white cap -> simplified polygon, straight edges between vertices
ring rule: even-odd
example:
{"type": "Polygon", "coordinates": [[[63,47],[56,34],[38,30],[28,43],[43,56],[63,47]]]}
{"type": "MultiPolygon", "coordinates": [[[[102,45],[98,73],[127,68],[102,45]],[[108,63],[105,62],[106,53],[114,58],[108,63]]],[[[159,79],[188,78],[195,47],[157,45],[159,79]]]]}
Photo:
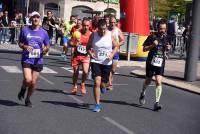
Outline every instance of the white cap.
{"type": "Polygon", "coordinates": [[[35,11],[34,10],[31,14],[31,18],[32,17],[36,15],[40,17],[41,17],[39,13],[35,11]]]}

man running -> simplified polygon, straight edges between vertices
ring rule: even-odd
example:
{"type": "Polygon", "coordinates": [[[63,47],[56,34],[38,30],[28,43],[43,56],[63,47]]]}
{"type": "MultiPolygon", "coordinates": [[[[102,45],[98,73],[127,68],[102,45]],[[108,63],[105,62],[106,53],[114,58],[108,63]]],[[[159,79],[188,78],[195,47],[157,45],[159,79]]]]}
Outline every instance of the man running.
{"type": "Polygon", "coordinates": [[[113,34],[107,29],[107,24],[105,19],[100,19],[98,23],[98,30],[91,35],[90,38],[88,45],[88,51],[92,59],[91,60],[91,65],[92,73],[94,81],[94,96],[96,104],[93,110],[95,112],[100,112],[101,108],[100,101],[100,88],[102,92],[103,93],[106,88],[106,83],[108,83],[110,71],[111,71],[113,57],[117,51],[119,47],[119,44],[117,43],[115,37],[111,35],[113,34]]]}
{"type": "MultiPolygon", "coordinates": [[[[112,16],[111,15],[110,20],[109,30],[112,31],[112,34],[117,37],[116,40],[119,44],[120,46],[124,44],[124,38],[123,34],[120,29],[115,25],[117,25],[117,21],[115,17],[116,16],[112,16]]],[[[113,75],[115,74],[117,67],[119,59],[119,50],[114,56],[113,58],[112,69],[110,73],[109,82],[108,88],[106,89],[111,90],[113,90],[113,85],[112,87],[113,83],[113,75]]]]}
{"type": "Polygon", "coordinates": [[[88,54],[86,49],[91,32],[89,30],[90,22],[88,19],[84,19],[82,23],[82,29],[79,31],[75,31],[71,39],[70,43],[73,47],[74,45],[74,53],[72,59],[73,74],[73,85],[71,93],[74,95],[77,93],[77,83],[79,72],[79,68],[81,64],[82,66],[83,72],[82,77],[82,81],[80,86],[80,90],[82,94],[86,94],[86,91],[85,82],[87,78],[88,73],[90,64],[90,57],[88,54]]]}
{"type": "Polygon", "coordinates": [[[25,93],[27,88],[28,88],[28,92],[25,101],[25,106],[32,107],[32,102],[31,104],[30,98],[36,88],[36,84],[39,77],[39,73],[42,71],[43,67],[43,54],[47,53],[49,49],[49,39],[48,34],[40,25],[41,18],[39,13],[35,11],[31,13],[31,19],[32,25],[30,26],[24,27],[21,31],[19,39],[19,47],[23,50],[22,53],[22,57],[21,61],[23,72],[23,77],[24,79],[21,88],[20,92],[18,94],[18,99],[21,100],[24,98],[25,93]]]}
{"type": "Polygon", "coordinates": [[[140,95],[139,101],[141,105],[145,104],[145,92],[147,87],[150,83],[152,79],[152,78],[155,74],[156,92],[156,102],[154,105],[154,111],[157,111],[161,109],[162,107],[159,103],[162,91],[162,77],[164,73],[165,61],[165,52],[169,50],[171,46],[169,44],[169,40],[168,40],[166,32],[167,26],[166,22],[163,20],[161,20],[158,25],[158,33],[153,34],[149,36],[148,37],[144,43],[143,46],[143,50],[144,52],[149,51],[149,53],[146,62],[146,78],[143,85],[142,91],[140,95]]]}
{"type": "Polygon", "coordinates": [[[64,27],[63,32],[63,53],[61,55],[64,59],[65,62],[67,59],[66,55],[68,51],[68,43],[71,37],[71,33],[72,27],[76,25],[76,17],[72,15],[70,18],[70,21],[64,22],[64,26],[62,27],[64,27]]]}

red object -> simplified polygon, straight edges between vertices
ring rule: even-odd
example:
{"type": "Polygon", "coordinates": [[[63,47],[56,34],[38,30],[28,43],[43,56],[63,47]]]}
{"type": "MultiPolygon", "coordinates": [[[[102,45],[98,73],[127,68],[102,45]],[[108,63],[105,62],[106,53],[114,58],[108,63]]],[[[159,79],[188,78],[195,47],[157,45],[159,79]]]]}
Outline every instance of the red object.
{"type": "Polygon", "coordinates": [[[120,20],[121,24],[121,27],[123,32],[127,32],[136,33],[142,36],[146,36],[149,35],[149,9],[148,11],[149,5],[149,0],[120,0],[120,13],[123,17],[122,16],[120,20]]]}

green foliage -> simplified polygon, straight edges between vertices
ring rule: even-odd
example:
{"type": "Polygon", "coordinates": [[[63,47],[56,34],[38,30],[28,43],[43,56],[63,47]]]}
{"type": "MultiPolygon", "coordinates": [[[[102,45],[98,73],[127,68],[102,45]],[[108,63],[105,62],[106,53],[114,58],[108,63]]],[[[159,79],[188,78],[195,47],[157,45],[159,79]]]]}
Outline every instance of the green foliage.
{"type": "Polygon", "coordinates": [[[155,2],[155,16],[157,16],[163,18],[168,18],[170,13],[178,13],[182,16],[185,15],[186,9],[186,3],[188,3],[183,0],[154,0],[155,2]]]}

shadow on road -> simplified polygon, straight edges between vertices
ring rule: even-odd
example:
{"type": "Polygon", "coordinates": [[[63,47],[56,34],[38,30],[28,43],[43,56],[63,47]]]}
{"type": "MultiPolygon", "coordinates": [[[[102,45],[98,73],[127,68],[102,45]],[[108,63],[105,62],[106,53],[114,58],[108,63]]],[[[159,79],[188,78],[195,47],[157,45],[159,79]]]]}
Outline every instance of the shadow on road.
{"type": "Polygon", "coordinates": [[[0,100],[0,105],[9,106],[24,106],[13,101],[7,100],[0,100]]]}
{"type": "Polygon", "coordinates": [[[153,111],[153,109],[146,107],[143,106],[139,104],[133,103],[128,103],[124,101],[120,101],[108,100],[101,100],[102,103],[109,103],[121,105],[126,105],[133,106],[139,108],[145,109],[153,111]]]}
{"type": "Polygon", "coordinates": [[[74,108],[84,109],[91,110],[90,107],[91,104],[87,104],[87,103],[80,104],[72,102],[67,102],[53,101],[42,101],[43,103],[47,103],[55,105],[61,105],[74,108]]]}
{"type": "MultiPolygon", "coordinates": [[[[71,92],[67,92],[62,90],[56,89],[37,89],[37,91],[44,92],[57,93],[58,93],[66,95],[72,95],[71,92]]],[[[77,94],[76,96],[83,96],[78,94],[77,94]]]]}

